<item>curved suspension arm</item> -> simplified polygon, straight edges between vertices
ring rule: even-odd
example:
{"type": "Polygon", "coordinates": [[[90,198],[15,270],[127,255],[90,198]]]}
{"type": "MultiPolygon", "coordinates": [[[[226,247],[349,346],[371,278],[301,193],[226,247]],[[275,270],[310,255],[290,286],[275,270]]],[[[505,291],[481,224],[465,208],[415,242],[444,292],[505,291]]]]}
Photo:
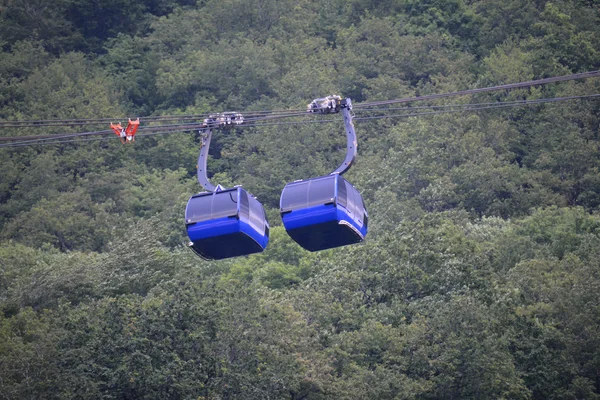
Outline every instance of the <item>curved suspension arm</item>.
{"type": "Polygon", "coordinates": [[[201,186],[205,189],[212,192],[219,191],[224,188],[220,185],[215,186],[208,180],[207,173],[207,163],[208,155],[212,133],[212,128],[207,128],[200,131],[202,138],[201,150],[199,155],[197,167],[198,171],[198,181],[201,186]]]}
{"type": "Polygon", "coordinates": [[[343,115],[346,133],[347,135],[347,150],[344,162],[334,171],[330,174],[339,174],[341,175],[348,171],[354,162],[357,154],[357,140],[353,122],[353,117],[351,113],[352,107],[351,98],[347,98],[341,101],[341,110],[343,115]]]}

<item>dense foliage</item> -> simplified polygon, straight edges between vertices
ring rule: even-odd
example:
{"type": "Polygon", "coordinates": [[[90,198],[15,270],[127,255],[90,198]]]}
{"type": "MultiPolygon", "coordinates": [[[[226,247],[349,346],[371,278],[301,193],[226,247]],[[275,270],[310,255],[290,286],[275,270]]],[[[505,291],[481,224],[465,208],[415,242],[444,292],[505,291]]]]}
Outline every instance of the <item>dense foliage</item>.
{"type": "MultiPolygon", "coordinates": [[[[288,238],[278,216],[278,196],[286,182],[331,172],[344,157],[343,124],[281,125],[216,133],[209,167],[217,184],[242,184],[265,203],[272,227],[270,247],[263,254],[205,263],[185,248],[183,210],[189,195],[199,190],[195,177],[199,138],[190,134],[139,137],[135,144],[124,146],[117,140],[0,149],[0,398],[5,399],[536,399],[600,399],[600,101],[587,99],[517,107],[356,122],[360,158],[347,177],[362,193],[370,213],[370,232],[364,244],[315,253],[305,252],[288,238]]],[[[382,0],[146,0],[0,0],[0,121],[195,114],[213,111],[303,108],[311,99],[336,92],[360,102],[440,93],[600,69],[600,11],[596,2],[583,0],[382,0]]],[[[514,91],[464,97],[420,105],[464,104],[600,94],[600,79],[590,79],[514,91]]],[[[52,126],[43,128],[2,128],[1,136],[82,132],[88,127],[52,126]]]]}

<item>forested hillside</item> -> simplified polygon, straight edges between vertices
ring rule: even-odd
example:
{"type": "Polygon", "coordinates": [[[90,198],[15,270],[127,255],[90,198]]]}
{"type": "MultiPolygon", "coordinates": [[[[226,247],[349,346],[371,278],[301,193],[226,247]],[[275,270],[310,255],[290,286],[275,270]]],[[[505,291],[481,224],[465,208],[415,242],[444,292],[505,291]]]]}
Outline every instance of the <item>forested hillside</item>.
{"type": "MultiPolygon", "coordinates": [[[[285,183],[330,173],[344,159],[345,139],[341,114],[335,123],[242,127],[214,133],[208,168],[214,184],[242,185],[266,205],[272,237],[264,254],[206,262],[188,250],[183,214],[189,196],[201,190],[195,177],[200,138],[196,132],[138,136],[134,144],[122,145],[116,136],[96,140],[0,148],[0,399],[600,399],[600,97],[600,77],[398,106],[423,115],[361,120],[357,118],[395,113],[389,109],[372,114],[356,109],[359,158],[345,177],[361,191],[369,212],[369,233],[364,243],[315,253],[305,251],[286,235],[277,206],[285,183]],[[452,105],[516,102],[533,101],[526,105],[453,112],[452,105]],[[566,96],[578,99],[541,102],[566,96]]],[[[108,129],[108,125],[9,126],[12,121],[112,118],[116,122],[153,116],[204,114],[212,112],[302,109],[314,98],[338,93],[357,104],[506,84],[600,69],[600,7],[592,0],[58,0],[0,0],[0,135],[4,137],[74,133],[108,129]]]]}

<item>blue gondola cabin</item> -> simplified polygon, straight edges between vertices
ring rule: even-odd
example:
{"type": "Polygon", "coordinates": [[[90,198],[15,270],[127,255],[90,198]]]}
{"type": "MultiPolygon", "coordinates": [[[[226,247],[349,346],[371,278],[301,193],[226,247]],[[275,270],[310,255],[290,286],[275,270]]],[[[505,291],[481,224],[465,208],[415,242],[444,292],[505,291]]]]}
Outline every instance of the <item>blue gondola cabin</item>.
{"type": "Polygon", "coordinates": [[[190,241],[189,246],[197,254],[204,259],[213,260],[239,256],[260,252],[264,250],[268,243],[269,237],[269,227],[263,207],[253,196],[240,187],[218,191],[199,193],[189,199],[185,212],[186,228],[190,241]]]}
{"type": "Polygon", "coordinates": [[[351,184],[338,174],[333,174],[328,176],[299,181],[287,184],[282,193],[280,201],[280,211],[285,229],[292,239],[302,247],[310,251],[317,251],[362,242],[367,234],[368,216],[363,200],[360,194],[351,184]]]}

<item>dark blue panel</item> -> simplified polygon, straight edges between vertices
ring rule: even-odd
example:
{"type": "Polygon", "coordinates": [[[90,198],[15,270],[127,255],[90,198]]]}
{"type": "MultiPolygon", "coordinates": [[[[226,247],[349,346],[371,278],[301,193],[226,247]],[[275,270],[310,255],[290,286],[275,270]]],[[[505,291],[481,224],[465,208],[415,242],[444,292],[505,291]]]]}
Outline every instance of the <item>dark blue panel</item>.
{"type": "Polygon", "coordinates": [[[207,238],[202,240],[190,242],[190,248],[201,257],[208,260],[216,260],[262,252],[264,248],[252,238],[244,233],[239,232],[231,234],[207,238]]]}
{"type": "Polygon", "coordinates": [[[357,223],[342,209],[332,204],[314,207],[306,209],[293,211],[282,215],[282,219],[287,232],[294,241],[304,248],[310,251],[316,251],[362,242],[366,233],[366,227],[359,227],[357,223]]]}
{"type": "Polygon", "coordinates": [[[226,217],[220,219],[204,221],[187,225],[187,229],[188,235],[191,241],[201,240],[206,238],[230,234],[239,232],[240,228],[238,219],[234,217],[230,218],[226,217]]]}

